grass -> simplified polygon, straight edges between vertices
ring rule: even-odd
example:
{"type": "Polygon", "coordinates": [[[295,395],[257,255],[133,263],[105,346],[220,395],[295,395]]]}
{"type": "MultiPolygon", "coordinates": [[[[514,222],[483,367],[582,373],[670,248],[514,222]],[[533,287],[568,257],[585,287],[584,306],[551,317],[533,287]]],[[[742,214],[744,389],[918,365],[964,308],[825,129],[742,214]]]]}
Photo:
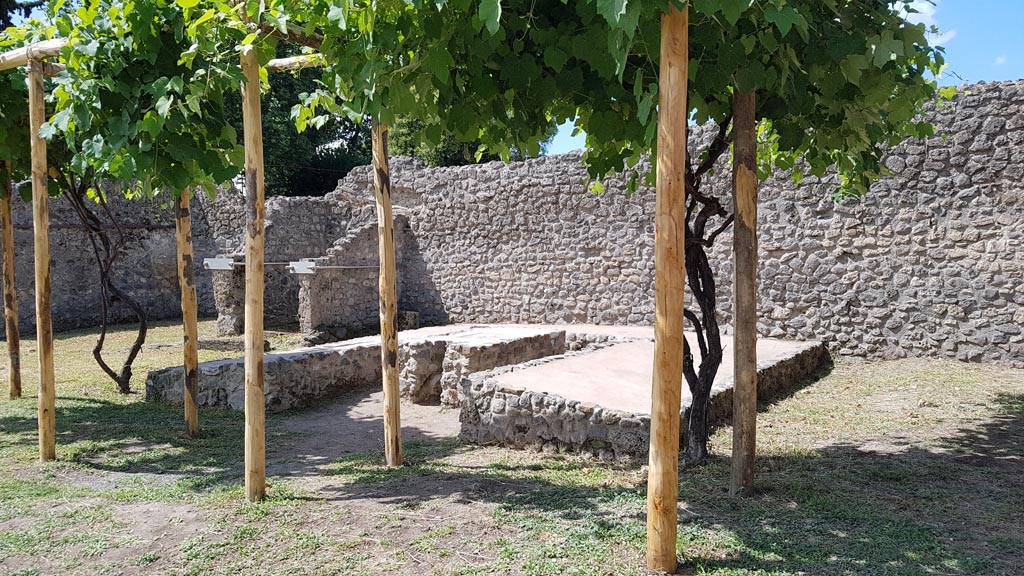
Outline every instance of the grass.
{"type": "MultiPolygon", "coordinates": [[[[202,438],[185,439],[180,408],[144,403],[140,394],[121,397],[92,361],[90,332],[61,334],[56,345],[58,384],[58,462],[36,463],[33,341],[23,343],[25,399],[0,402],[0,574],[244,574],[613,575],[642,573],[645,538],[645,471],[563,456],[460,445],[456,440],[405,443],[406,467],[387,469],[379,452],[353,454],[322,465],[312,474],[271,477],[268,501],[250,505],[242,499],[242,415],[213,409],[201,411],[202,438]]],[[[825,378],[763,408],[760,416],[756,493],[744,499],[728,497],[730,428],[717,429],[712,441],[713,458],[706,466],[682,472],[679,547],[683,573],[720,575],[1012,575],[1024,573],[1024,538],[1019,530],[1024,499],[1024,371],[935,360],[904,360],[887,362],[842,361],[825,378]]],[[[146,370],[179,363],[180,347],[147,348],[140,357],[135,385],[141,388],[146,370]]],[[[149,342],[177,342],[181,335],[172,323],[154,326],[149,342]]],[[[121,329],[110,337],[111,352],[127,346],[133,334],[121,329]]],[[[270,422],[303,422],[302,411],[270,416],[270,422]]],[[[287,447],[292,435],[271,433],[270,448],[287,447]]],[[[212,322],[202,322],[201,335],[212,335],[212,322]]],[[[233,355],[203,351],[203,360],[233,355]]]]}

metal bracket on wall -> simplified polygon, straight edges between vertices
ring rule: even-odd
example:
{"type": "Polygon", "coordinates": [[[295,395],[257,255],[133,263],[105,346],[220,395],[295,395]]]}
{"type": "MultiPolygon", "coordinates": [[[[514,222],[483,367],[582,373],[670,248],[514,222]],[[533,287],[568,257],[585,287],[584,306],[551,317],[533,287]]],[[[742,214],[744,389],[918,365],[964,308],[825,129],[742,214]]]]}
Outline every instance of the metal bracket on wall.
{"type": "Polygon", "coordinates": [[[305,274],[309,275],[314,274],[319,270],[324,270],[331,269],[335,270],[356,269],[379,269],[378,265],[333,265],[321,266],[312,261],[295,261],[288,264],[288,268],[291,273],[298,274],[305,274]]]}
{"type": "MultiPolygon", "coordinates": [[[[245,262],[236,262],[231,258],[219,257],[217,258],[205,258],[203,264],[203,269],[210,270],[226,271],[245,267],[245,262]]],[[[277,266],[290,267],[290,262],[264,262],[264,266],[277,266]]]]}

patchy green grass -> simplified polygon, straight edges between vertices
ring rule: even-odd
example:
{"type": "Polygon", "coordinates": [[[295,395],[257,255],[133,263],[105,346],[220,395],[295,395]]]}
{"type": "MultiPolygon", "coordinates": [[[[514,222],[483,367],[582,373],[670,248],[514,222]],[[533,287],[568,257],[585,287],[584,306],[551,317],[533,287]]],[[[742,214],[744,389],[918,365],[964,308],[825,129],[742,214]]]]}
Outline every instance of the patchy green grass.
{"type": "MultiPolygon", "coordinates": [[[[358,453],[272,478],[267,502],[245,504],[241,480],[243,419],[240,413],[202,410],[202,438],[185,439],[180,408],[143,403],[140,393],[121,397],[95,366],[89,354],[94,336],[82,332],[60,335],[56,349],[58,384],[58,462],[36,463],[34,375],[26,369],[24,400],[0,400],[0,574],[241,574],[614,575],[642,573],[645,538],[645,471],[570,457],[462,445],[454,440],[405,443],[406,467],[386,468],[379,452],[358,453]]],[[[730,428],[716,430],[711,463],[682,475],[679,551],[684,573],[720,575],[1015,575],[1024,573],[1024,539],[1019,528],[1024,506],[1024,381],[1023,371],[931,360],[841,362],[822,380],[763,407],[759,420],[757,491],[743,500],[728,496],[730,428]]],[[[135,385],[141,389],[146,370],[179,363],[180,347],[146,348],[140,358],[135,385]]],[[[286,447],[293,436],[273,431],[301,424],[309,414],[299,411],[269,417],[270,447],[286,447]]],[[[181,333],[172,323],[152,329],[149,342],[178,342],[181,333]]],[[[132,332],[117,330],[107,346],[114,352],[129,345],[132,332]]],[[[25,367],[34,366],[31,341],[24,342],[25,367]]],[[[212,322],[203,322],[200,334],[212,335],[212,322]]],[[[203,352],[204,360],[233,354],[203,352]]],[[[275,335],[283,343],[293,336],[275,335]]]]}

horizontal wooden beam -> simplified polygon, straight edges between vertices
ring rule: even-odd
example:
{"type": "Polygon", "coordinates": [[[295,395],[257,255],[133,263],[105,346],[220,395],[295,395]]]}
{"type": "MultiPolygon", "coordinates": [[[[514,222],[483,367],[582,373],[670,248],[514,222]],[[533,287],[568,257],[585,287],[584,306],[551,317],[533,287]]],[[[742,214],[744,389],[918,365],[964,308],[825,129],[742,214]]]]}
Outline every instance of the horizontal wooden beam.
{"type": "Polygon", "coordinates": [[[272,72],[295,71],[307,68],[320,67],[324,66],[326,62],[324,58],[321,54],[308,54],[293,57],[273,59],[267,63],[266,68],[268,72],[272,72]]]}
{"type": "Polygon", "coordinates": [[[5,70],[19,67],[27,65],[30,60],[42,60],[59,55],[60,51],[67,43],[67,39],[52,39],[36,43],[0,54],[0,70],[5,70]]]}
{"type": "Polygon", "coordinates": [[[287,27],[287,33],[283,33],[279,30],[270,26],[264,25],[259,26],[260,31],[276,38],[290,42],[294,44],[318,50],[321,48],[323,37],[317,34],[308,34],[299,27],[289,24],[287,27]]]}

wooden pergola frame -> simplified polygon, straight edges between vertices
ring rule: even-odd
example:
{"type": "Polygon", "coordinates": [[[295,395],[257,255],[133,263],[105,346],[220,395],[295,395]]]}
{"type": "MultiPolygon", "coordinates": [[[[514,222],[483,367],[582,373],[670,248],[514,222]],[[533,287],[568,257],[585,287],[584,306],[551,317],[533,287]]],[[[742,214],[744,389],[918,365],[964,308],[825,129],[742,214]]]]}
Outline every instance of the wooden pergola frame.
{"type": "MultiPolygon", "coordinates": [[[[254,501],[265,498],[265,397],[264,340],[264,230],[265,194],[258,52],[252,48],[241,56],[241,66],[245,79],[242,85],[246,207],[245,346],[245,482],[247,499],[254,501]]],[[[65,67],[46,61],[59,55],[67,41],[56,38],[0,54],[0,70],[28,66],[29,103],[35,255],[36,315],[40,377],[38,420],[40,459],[46,461],[55,459],[55,381],[52,337],[46,143],[38,134],[46,119],[42,77],[58,74],[65,67]]],[[[402,465],[397,358],[395,260],[389,171],[386,153],[387,126],[373,123],[373,155],[380,250],[380,298],[386,459],[389,466],[402,465]]],[[[199,434],[198,403],[197,297],[194,276],[194,254],[191,235],[190,190],[184,190],[175,205],[177,258],[183,320],[183,391],[186,432],[190,437],[199,434]]],[[[3,228],[4,286],[9,355],[11,359],[10,392],[12,399],[21,395],[14,262],[13,231],[11,224],[11,185],[8,179],[6,196],[0,203],[0,224],[3,228]]],[[[268,72],[291,71],[323,65],[325,61],[319,53],[272,60],[265,66],[268,72]]],[[[289,30],[287,35],[273,30],[266,33],[305,46],[319,47],[320,37],[289,30]]]]}
{"type": "MultiPolygon", "coordinates": [[[[647,568],[672,573],[677,567],[676,552],[681,394],[683,368],[686,200],[685,175],[687,139],[688,12],[671,7],[662,19],[655,227],[655,338],[648,487],[647,568]]],[[[733,470],[730,492],[737,495],[753,487],[756,403],[757,236],[756,121],[754,95],[734,91],[734,354],[735,362],[733,470]]],[[[264,293],[264,176],[258,54],[253,48],[241,56],[246,190],[245,412],[245,482],[247,499],[253,501],[265,498],[264,293]]],[[[46,144],[38,132],[45,120],[42,78],[60,72],[62,65],[45,62],[59,54],[66,41],[57,38],[0,54],[0,70],[28,65],[38,351],[40,367],[39,420],[40,460],[55,459],[54,379],[50,291],[46,144]]],[[[390,176],[387,157],[387,126],[374,120],[372,130],[373,170],[378,221],[381,354],[385,410],[385,453],[388,466],[402,465],[397,355],[395,265],[390,176]]],[[[199,433],[196,395],[198,374],[196,293],[189,207],[190,190],[185,190],[176,206],[176,233],[184,335],[184,407],[187,432],[191,437],[199,433]]],[[[10,396],[20,395],[20,382],[10,182],[6,182],[7,196],[0,203],[2,234],[6,326],[11,363],[10,396]]],[[[271,60],[265,67],[270,73],[324,65],[321,54],[271,60]]],[[[287,35],[274,30],[267,33],[303,46],[318,48],[322,37],[290,31],[287,35]]]]}

